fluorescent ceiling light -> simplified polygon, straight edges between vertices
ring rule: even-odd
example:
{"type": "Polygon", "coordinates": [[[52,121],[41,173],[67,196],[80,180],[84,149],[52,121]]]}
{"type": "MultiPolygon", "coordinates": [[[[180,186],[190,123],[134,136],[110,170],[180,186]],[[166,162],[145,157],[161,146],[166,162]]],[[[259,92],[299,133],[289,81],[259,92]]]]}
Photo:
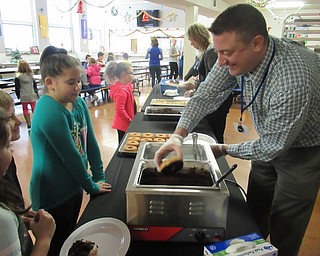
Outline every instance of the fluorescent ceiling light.
{"type": "Polygon", "coordinates": [[[280,0],[280,2],[274,1],[276,2],[272,2],[269,4],[265,6],[268,8],[277,8],[281,9],[292,8],[299,8],[304,6],[304,2],[300,1],[294,1],[284,2],[286,1],[281,2],[280,0]]]}

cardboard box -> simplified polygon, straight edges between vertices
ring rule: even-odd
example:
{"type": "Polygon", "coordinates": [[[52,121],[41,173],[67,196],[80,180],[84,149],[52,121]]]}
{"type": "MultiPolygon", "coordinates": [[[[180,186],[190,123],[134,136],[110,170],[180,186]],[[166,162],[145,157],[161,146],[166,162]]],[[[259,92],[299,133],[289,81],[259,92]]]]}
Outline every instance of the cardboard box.
{"type": "Polygon", "coordinates": [[[278,256],[278,250],[274,246],[269,243],[256,233],[252,233],[247,235],[224,241],[204,246],[204,256],[223,256],[227,255],[232,256],[278,256]]]}

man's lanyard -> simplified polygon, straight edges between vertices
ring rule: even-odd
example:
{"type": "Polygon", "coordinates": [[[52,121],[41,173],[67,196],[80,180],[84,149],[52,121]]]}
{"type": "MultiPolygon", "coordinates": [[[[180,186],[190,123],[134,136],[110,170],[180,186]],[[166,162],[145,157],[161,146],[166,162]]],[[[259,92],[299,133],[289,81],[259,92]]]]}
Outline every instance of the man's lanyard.
{"type": "Polygon", "coordinates": [[[270,59],[263,76],[262,80],[255,93],[250,102],[245,107],[244,104],[243,98],[244,94],[244,75],[241,76],[241,85],[240,102],[241,112],[240,117],[239,124],[237,128],[239,132],[243,132],[244,130],[244,128],[242,126],[242,119],[243,113],[246,109],[252,105],[256,98],[258,94],[266,79],[270,66],[275,54],[275,44],[273,41],[273,50],[272,54],[271,59],[270,59]]]}

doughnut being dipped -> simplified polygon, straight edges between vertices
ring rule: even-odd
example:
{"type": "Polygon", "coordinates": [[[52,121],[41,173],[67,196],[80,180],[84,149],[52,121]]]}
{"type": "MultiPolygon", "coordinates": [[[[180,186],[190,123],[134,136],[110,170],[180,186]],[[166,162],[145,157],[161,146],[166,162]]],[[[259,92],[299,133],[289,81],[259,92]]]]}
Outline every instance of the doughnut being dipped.
{"type": "Polygon", "coordinates": [[[160,166],[160,172],[162,172],[164,174],[169,174],[167,175],[174,174],[183,168],[183,160],[177,156],[173,156],[173,157],[166,159],[164,159],[160,166]]]}

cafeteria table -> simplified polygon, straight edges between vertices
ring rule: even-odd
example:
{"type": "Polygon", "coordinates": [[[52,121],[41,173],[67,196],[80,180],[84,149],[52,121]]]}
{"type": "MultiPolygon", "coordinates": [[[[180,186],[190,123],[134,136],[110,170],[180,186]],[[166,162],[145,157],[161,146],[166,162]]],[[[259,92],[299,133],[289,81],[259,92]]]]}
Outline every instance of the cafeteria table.
{"type": "MultiPolygon", "coordinates": [[[[125,190],[135,158],[121,155],[116,151],[105,171],[106,177],[106,181],[112,185],[112,192],[92,197],[84,211],[76,227],[78,227],[91,220],[103,217],[111,217],[116,218],[126,223],[126,197],[125,190]]],[[[229,239],[253,232],[258,232],[258,228],[251,216],[246,203],[241,193],[239,188],[235,185],[227,183],[230,194],[227,216],[227,222],[225,239],[229,239]]],[[[131,242],[127,255],[132,255],[173,256],[179,255],[194,256],[203,256],[203,244],[199,243],[173,242],[132,241],[131,242]]],[[[165,133],[172,133],[176,126],[176,121],[150,121],[146,120],[143,113],[138,112],[135,116],[128,129],[128,132],[142,132],[165,133]]],[[[213,135],[206,120],[202,120],[196,128],[193,130],[200,133],[205,133],[213,137],[213,135]]],[[[229,169],[229,167],[224,157],[220,157],[217,161],[222,173],[229,169]]],[[[232,173],[227,179],[234,179],[232,173]]]]}

